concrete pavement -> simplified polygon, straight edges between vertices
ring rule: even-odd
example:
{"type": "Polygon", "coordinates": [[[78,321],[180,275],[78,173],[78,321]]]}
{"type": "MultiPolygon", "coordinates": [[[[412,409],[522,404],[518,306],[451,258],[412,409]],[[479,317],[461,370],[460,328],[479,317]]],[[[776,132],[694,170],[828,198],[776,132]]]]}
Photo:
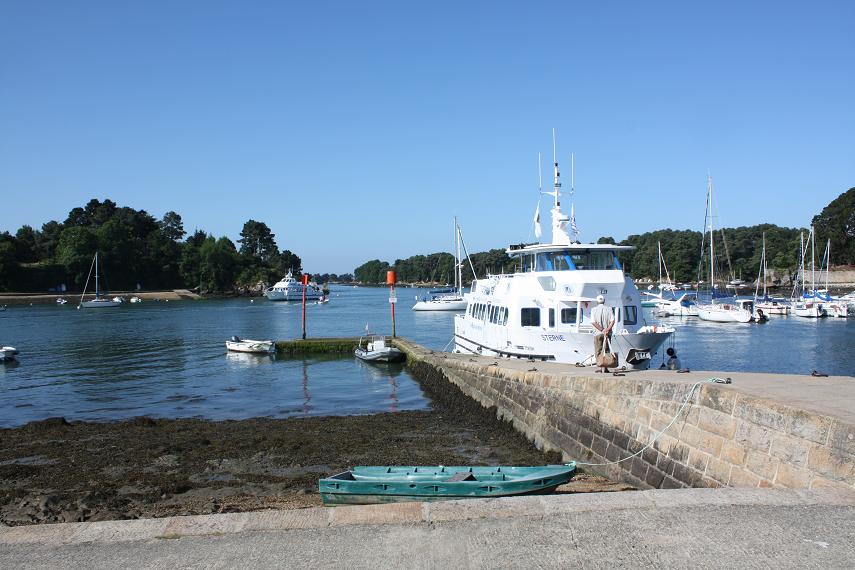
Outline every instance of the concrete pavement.
{"type": "Polygon", "coordinates": [[[686,489],[582,495],[556,495],[540,497],[310,509],[155,519],[0,528],[0,568],[187,568],[286,567],[351,568],[404,567],[408,568],[579,567],[588,568],[640,567],[779,568],[850,568],[855,557],[855,493],[835,491],[802,491],[762,489],[686,489]]]}

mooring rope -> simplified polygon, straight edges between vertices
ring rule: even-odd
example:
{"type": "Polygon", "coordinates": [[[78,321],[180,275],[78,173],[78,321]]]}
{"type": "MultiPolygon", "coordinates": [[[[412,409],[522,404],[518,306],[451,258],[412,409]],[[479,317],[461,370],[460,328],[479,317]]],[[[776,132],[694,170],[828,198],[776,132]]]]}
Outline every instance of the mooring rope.
{"type": "Polygon", "coordinates": [[[677,413],[667,426],[657,433],[651,441],[635,453],[625,458],[619,460],[602,463],[594,463],[574,462],[578,466],[603,466],[621,463],[639,455],[644,451],[652,446],[662,434],[668,430],[680,416],[691,398],[692,395],[697,387],[706,383],[730,383],[730,378],[711,377],[704,380],[698,381],[692,386],[677,413]]]}

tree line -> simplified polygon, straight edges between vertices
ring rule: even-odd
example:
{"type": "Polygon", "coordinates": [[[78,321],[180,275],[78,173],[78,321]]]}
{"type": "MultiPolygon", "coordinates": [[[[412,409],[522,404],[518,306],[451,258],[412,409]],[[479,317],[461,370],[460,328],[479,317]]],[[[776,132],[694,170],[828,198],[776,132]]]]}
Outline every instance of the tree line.
{"type": "Polygon", "coordinates": [[[64,221],[48,221],[39,230],[24,224],[14,235],[7,231],[0,233],[0,290],[26,292],[60,290],[81,291],[84,285],[94,256],[98,251],[104,287],[117,290],[189,288],[205,293],[251,289],[274,282],[290,270],[302,272],[301,258],[289,250],[280,251],[273,233],[265,223],[249,219],[244,225],[237,245],[226,237],[216,237],[198,229],[188,236],[179,213],[169,211],[159,220],[145,211],[119,206],[109,199],[92,199],[85,206],[73,208],[64,221]]]}
{"type": "MultiPolygon", "coordinates": [[[[719,229],[714,234],[714,243],[716,271],[722,280],[741,278],[749,283],[758,275],[764,234],[769,273],[791,281],[799,268],[800,235],[807,238],[808,228],[788,228],[770,224],[759,224],[754,226],[719,229]]],[[[635,246],[634,250],[620,253],[619,257],[625,271],[635,278],[659,279],[659,247],[672,281],[693,282],[699,278],[708,279],[705,265],[709,263],[709,237],[700,231],[663,229],[629,236],[617,244],[635,246]],[[701,247],[703,239],[705,243],[704,258],[701,247]]],[[[855,265],[855,188],[851,188],[834,200],[812,219],[816,235],[818,263],[826,244],[830,239],[833,265],[855,265]]],[[[375,259],[367,262],[356,268],[353,274],[355,281],[372,284],[385,283],[387,270],[395,269],[399,281],[409,283],[452,283],[455,259],[450,253],[441,252],[395,260],[393,264],[375,259]]],[[[516,271],[513,260],[500,248],[470,255],[478,276],[516,271]]],[[[472,282],[472,274],[468,262],[464,262],[464,283],[472,282]]],[[[611,237],[601,237],[596,243],[618,243],[611,237]]]]}

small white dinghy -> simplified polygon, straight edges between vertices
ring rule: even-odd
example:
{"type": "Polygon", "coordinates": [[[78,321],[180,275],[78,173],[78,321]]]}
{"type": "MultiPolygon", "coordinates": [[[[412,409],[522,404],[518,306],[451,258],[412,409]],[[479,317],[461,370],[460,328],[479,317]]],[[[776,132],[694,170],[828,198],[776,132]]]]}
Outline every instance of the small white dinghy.
{"type": "Polygon", "coordinates": [[[236,336],[234,336],[225,343],[228,351],[259,354],[269,354],[275,352],[275,346],[273,340],[261,340],[241,339],[236,336]]]}
{"type": "Polygon", "coordinates": [[[356,357],[369,362],[399,362],[405,359],[405,354],[397,348],[387,345],[385,337],[381,335],[375,335],[370,338],[365,347],[362,346],[362,339],[360,338],[359,346],[356,348],[354,353],[356,357]]]}
{"type": "Polygon", "coordinates": [[[15,348],[10,346],[3,346],[0,349],[0,361],[5,362],[11,361],[15,360],[15,358],[19,351],[15,348]]]}

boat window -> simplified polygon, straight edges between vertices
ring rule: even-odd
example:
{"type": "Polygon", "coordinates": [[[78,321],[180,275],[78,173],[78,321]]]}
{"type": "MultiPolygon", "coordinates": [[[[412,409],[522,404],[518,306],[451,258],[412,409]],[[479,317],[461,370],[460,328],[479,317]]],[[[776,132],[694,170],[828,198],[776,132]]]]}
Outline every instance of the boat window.
{"type": "Polygon", "coordinates": [[[537,279],[541,286],[545,291],[554,291],[556,288],[556,282],[554,278],[550,276],[545,276],[539,277],[537,279]]]}
{"type": "Polygon", "coordinates": [[[521,326],[540,326],[540,308],[521,308],[521,326]]]}
{"type": "Polygon", "coordinates": [[[502,326],[507,325],[509,311],[508,308],[503,308],[502,326]]]}
{"type": "Polygon", "coordinates": [[[578,309],[575,307],[571,308],[561,308],[561,324],[576,324],[577,320],[578,309]]]}
{"type": "Polygon", "coordinates": [[[612,251],[589,251],[591,252],[577,253],[571,253],[572,262],[577,270],[605,270],[620,269],[619,265],[616,265],[616,258],[612,251]]]}
{"type": "Polygon", "coordinates": [[[637,324],[637,306],[623,306],[623,325],[633,325],[637,324]]]}

